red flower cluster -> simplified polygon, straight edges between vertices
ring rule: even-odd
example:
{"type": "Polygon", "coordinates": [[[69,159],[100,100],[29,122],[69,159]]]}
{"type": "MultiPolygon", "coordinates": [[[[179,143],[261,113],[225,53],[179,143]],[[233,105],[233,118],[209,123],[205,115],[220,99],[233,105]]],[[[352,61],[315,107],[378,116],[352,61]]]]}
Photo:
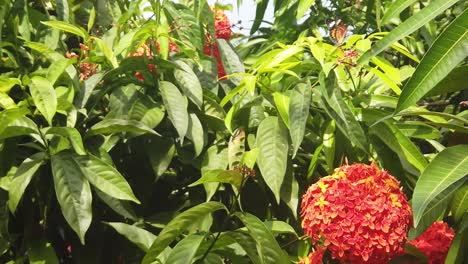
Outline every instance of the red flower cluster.
{"type": "Polygon", "coordinates": [[[427,257],[429,261],[429,264],[444,264],[447,255],[455,233],[453,229],[448,226],[447,223],[440,221],[434,223],[423,233],[417,238],[408,242],[423,252],[427,257]]]}
{"type": "MultiPolygon", "coordinates": [[[[96,64],[89,62],[83,62],[80,60],[80,56],[73,52],[67,52],[66,54],[66,58],[77,58],[79,61],[80,74],[79,77],[80,81],[83,81],[87,79],[97,71],[97,64],[96,64]]],[[[89,57],[89,53],[90,49],[87,45],[80,43],[80,48],[83,59],[83,60],[87,60],[89,57]]]]}
{"type": "MultiPolygon", "coordinates": [[[[221,39],[230,40],[232,32],[231,29],[231,24],[227,16],[225,15],[223,10],[214,10],[212,9],[215,14],[215,31],[216,29],[215,35],[216,39],[221,39]]],[[[204,51],[206,55],[215,57],[217,62],[218,75],[219,79],[225,77],[226,75],[218,47],[215,41],[212,40],[208,34],[206,37],[206,43],[204,47],[204,51]]]]}
{"type": "Polygon", "coordinates": [[[397,180],[385,171],[381,170],[374,164],[369,165],[361,164],[345,165],[334,170],[333,175],[324,177],[310,187],[304,195],[301,206],[302,226],[306,234],[312,237],[314,244],[318,245],[322,244],[330,250],[332,258],[340,260],[345,263],[385,263],[395,256],[399,254],[407,239],[407,233],[412,223],[412,212],[405,195],[400,188],[397,180]]]}
{"type": "MultiPolygon", "coordinates": [[[[143,43],[135,52],[130,55],[131,57],[144,56],[148,57],[149,59],[153,57],[153,53],[150,48],[146,43],[143,43]]],[[[179,52],[179,47],[174,43],[170,41],[169,44],[169,51],[172,52],[179,52]]],[[[152,72],[155,76],[157,75],[156,66],[153,64],[149,64],[148,67],[150,72],[152,72]]],[[[141,81],[145,81],[141,72],[136,72],[136,77],[141,81]]],[[[155,44],[158,51],[160,50],[159,45],[159,44],[156,40],[155,44]]]]}
{"type": "Polygon", "coordinates": [[[319,247],[318,247],[316,251],[312,252],[306,257],[300,260],[301,261],[297,264],[322,264],[322,262],[323,256],[325,252],[325,248],[319,247]]]}

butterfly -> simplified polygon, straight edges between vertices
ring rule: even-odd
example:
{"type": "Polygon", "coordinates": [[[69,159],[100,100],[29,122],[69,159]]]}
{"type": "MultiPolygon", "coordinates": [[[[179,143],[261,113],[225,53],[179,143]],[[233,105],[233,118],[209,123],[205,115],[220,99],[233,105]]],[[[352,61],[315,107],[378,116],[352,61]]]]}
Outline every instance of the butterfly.
{"type": "Polygon", "coordinates": [[[332,40],[337,46],[341,46],[342,45],[347,33],[347,25],[340,20],[338,19],[333,25],[331,28],[330,32],[330,36],[332,40]]]}

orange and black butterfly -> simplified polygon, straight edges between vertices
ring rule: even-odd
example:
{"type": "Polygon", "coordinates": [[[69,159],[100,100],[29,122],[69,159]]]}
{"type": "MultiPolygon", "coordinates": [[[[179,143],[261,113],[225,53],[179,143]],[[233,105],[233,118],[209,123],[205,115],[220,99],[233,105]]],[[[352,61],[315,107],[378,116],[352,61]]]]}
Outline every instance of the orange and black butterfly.
{"type": "Polygon", "coordinates": [[[341,46],[343,43],[347,33],[347,25],[340,20],[339,19],[335,21],[335,22],[331,28],[330,31],[330,36],[332,40],[337,46],[341,46]]]}

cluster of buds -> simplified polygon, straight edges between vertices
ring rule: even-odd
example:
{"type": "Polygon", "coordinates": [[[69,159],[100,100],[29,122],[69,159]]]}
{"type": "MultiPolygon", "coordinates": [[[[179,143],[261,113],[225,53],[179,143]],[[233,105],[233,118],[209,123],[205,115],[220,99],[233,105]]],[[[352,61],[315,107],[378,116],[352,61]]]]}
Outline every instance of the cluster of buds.
{"type": "MultiPolygon", "coordinates": [[[[153,53],[147,43],[143,43],[135,52],[129,55],[131,57],[145,56],[149,59],[153,58],[153,53]]],[[[175,53],[179,52],[179,48],[175,43],[171,42],[169,42],[169,51],[171,52],[175,52],[175,53]]],[[[148,63],[148,68],[151,73],[156,76],[157,74],[156,67],[157,69],[156,65],[150,63],[149,65],[148,63]]],[[[135,75],[140,81],[145,81],[141,72],[136,72],[135,75]]],[[[160,49],[158,41],[155,41],[155,46],[159,53],[160,49]]]]}
{"type": "Polygon", "coordinates": [[[323,256],[325,252],[325,248],[319,247],[315,251],[310,253],[309,255],[304,258],[301,259],[298,264],[317,264],[322,263],[323,256]]]}
{"type": "Polygon", "coordinates": [[[245,177],[255,177],[256,174],[254,169],[250,168],[244,164],[239,166],[239,165],[234,167],[233,170],[241,174],[245,177]]]}
{"type": "Polygon", "coordinates": [[[350,50],[345,50],[343,53],[343,57],[340,57],[338,60],[337,64],[340,65],[344,64],[350,67],[355,67],[356,65],[356,59],[360,56],[359,52],[356,51],[352,49],[350,50]]]}
{"type": "Polygon", "coordinates": [[[447,223],[439,221],[432,224],[427,230],[414,240],[408,242],[413,245],[420,250],[425,254],[428,260],[429,264],[444,264],[447,255],[451,244],[455,234],[454,230],[447,225],[447,223]]]}
{"type": "Polygon", "coordinates": [[[80,71],[79,77],[80,81],[83,81],[87,79],[92,75],[96,73],[97,69],[97,64],[92,63],[87,61],[89,58],[90,47],[84,44],[80,43],[80,48],[82,59],[80,59],[80,56],[74,52],[67,52],[66,54],[66,58],[75,58],[79,61],[78,63],[80,71]]]}
{"type": "MultiPolygon", "coordinates": [[[[225,15],[223,10],[214,10],[212,7],[215,17],[215,39],[221,39],[230,40],[232,34],[231,25],[229,18],[225,15]]],[[[225,78],[226,74],[222,61],[221,57],[216,41],[211,38],[209,34],[206,34],[206,42],[204,46],[204,51],[206,55],[215,57],[217,62],[218,78],[225,78]]]]}
{"type": "Polygon", "coordinates": [[[343,263],[386,263],[402,251],[407,239],[407,233],[412,224],[412,212],[405,195],[402,191],[398,181],[386,171],[380,170],[374,163],[370,165],[361,164],[345,165],[336,169],[332,175],[324,177],[309,187],[303,198],[301,205],[302,226],[306,235],[311,237],[316,248],[322,246],[330,251],[331,257],[343,263]]]}

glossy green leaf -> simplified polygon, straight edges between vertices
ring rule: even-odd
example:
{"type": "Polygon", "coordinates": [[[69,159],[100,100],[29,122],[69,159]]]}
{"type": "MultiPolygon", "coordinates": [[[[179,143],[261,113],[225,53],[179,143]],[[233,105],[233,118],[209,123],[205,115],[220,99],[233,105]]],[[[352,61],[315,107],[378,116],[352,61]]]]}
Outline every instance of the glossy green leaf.
{"type": "Polygon", "coordinates": [[[299,185],[296,178],[295,177],[294,172],[291,166],[288,166],[281,188],[280,193],[281,200],[290,208],[292,213],[295,218],[297,218],[297,214],[299,202],[299,185]]]}
{"type": "Polygon", "coordinates": [[[468,145],[460,145],[447,148],[436,156],[432,161],[425,169],[419,178],[416,184],[413,195],[412,204],[414,215],[414,225],[417,227],[424,211],[428,204],[441,192],[449,188],[458,181],[467,175],[468,169],[468,145]]]}
{"type": "Polygon", "coordinates": [[[92,198],[90,186],[79,164],[73,159],[73,155],[77,155],[67,152],[61,152],[51,157],[51,164],[54,183],[56,195],[65,219],[78,236],[83,245],[85,242],[85,235],[91,223],[92,217],[92,213],[91,206],[92,198]]]}
{"type": "Polygon", "coordinates": [[[129,116],[131,120],[136,120],[144,124],[150,128],[155,128],[163,120],[165,112],[163,107],[161,103],[157,103],[152,100],[149,97],[145,96],[144,97],[138,98],[135,102],[131,108],[129,116]]]}
{"type": "Polygon", "coordinates": [[[157,237],[145,229],[140,228],[136,226],[123,223],[115,222],[104,222],[108,225],[114,229],[120,234],[127,238],[128,240],[136,245],[141,249],[146,252],[147,252],[157,237]]]}
{"type": "Polygon", "coordinates": [[[198,205],[187,210],[178,215],[171,220],[158,235],[157,238],[151,246],[148,252],[141,263],[146,264],[152,263],[165,248],[173,241],[179,236],[194,222],[212,212],[219,210],[227,210],[225,206],[218,202],[207,202],[198,205]]]}
{"type": "Polygon", "coordinates": [[[75,35],[80,37],[86,40],[87,39],[87,35],[86,30],[76,25],[71,24],[61,21],[41,21],[42,24],[61,30],[75,35]]]}
{"type": "Polygon", "coordinates": [[[114,211],[120,215],[126,218],[130,219],[136,222],[138,218],[131,205],[128,201],[122,200],[117,199],[103,192],[98,189],[95,189],[95,192],[100,199],[106,204],[114,211]]]}
{"type": "Polygon", "coordinates": [[[264,263],[267,264],[289,263],[289,259],[287,255],[281,248],[272,234],[268,229],[263,222],[253,215],[248,213],[234,213],[243,223],[248,229],[250,234],[256,242],[258,252],[263,264],[264,263]]]}
{"type": "Polygon", "coordinates": [[[397,127],[405,136],[410,137],[424,139],[437,139],[441,137],[441,135],[440,131],[433,127],[422,122],[416,121],[408,121],[410,122],[401,123],[397,123],[396,125],[397,127]]]}
{"type": "Polygon", "coordinates": [[[23,195],[25,190],[29,184],[32,178],[44,161],[45,153],[40,152],[33,155],[28,158],[26,158],[18,168],[14,176],[9,185],[9,198],[8,205],[11,212],[15,213],[17,207],[23,195]]]}
{"type": "Polygon", "coordinates": [[[468,184],[464,184],[461,188],[459,188],[455,194],[454,198],[452,199],[451,206],[451,210],[454,217],[457,223],[461,221],[463,216],[467,211],[468,213],[468,184]]]}
{"type": "Polygon", "coordinates": [[[244,129],[240,128],[238,128],[231,137],[228,144],[228,151],[229,169],[233,170],[235,167],[240,165],[243,155],[245,152],[245,133],[244,129]]]}
{"type": "Polygon", "coordinates": [[[311,7],[315,1],[316,0],[300,0],[299,3],[298,8],[297,6],[296,20],[300,20],[311,7]]]}
{"type": "Polygon", "coordinates": [[[291,92],[289,106],[289,123],[290,133],[292,141],[293,151],[292,157],[294,158],[302,142],[304,137],[307,119],[309,115],[309,108],[311,100],[311,93],[312,89],[309,83],[305,84],[300,82],[291,92]]]}
{"type": "Polygon", "coordinates": [[[257,161],[261,174],[267,185],[273,193],[276,199],[277,203],[279,203],[281,185],[283,181],[286,171],[288,156],[288,146],[289,148],[287,129],[279,119],[278,117],[271,116],[263,120],[260,124],[257,131],[257,141],[256,145],[259,149],[257,161]]]}
{"type": "Polygon", "coordinates": [[[52,85],[54,85],[60,76],[64,73],[67,68],[68,67],[74,63],[76,63],[76,59],[71,59],[63,58],[61,59],[56,61],[51,64],[48,69],[46,78],[47,78],[52,85]]]}
{"type": "Polygon", "coordinates": [[[83,174],[88,180],[91,184],[103,192],[115,198],[119,199],[132,201],[138,204],[140,204],[139,200],[135,196],[132,191],[130,186],[123,176],[113,167],[100,159],[92,155],[82,156],[72,155],[72,159],[80,166],[83,174]]]}
{"type": "Polygon", "coordinates": [[[468,72],[468,65],[464,65],[454,69],[442,80],[428,92],[425,96],[431,96],[450,93],[460,91],[464,89],[464,85],[466,80],[466,72],[468,72]]]}
{"type": "Polygon", "coordinates": [[[443,31],[427,52],[409,81],[405,85],[399,99],[397,107],[394,111],[397,113],[413,105],[433,88],[444,78],[461,62],[468,56],[468,10],[465,10],[461,15],[457,16],[455,20],[443,31]]]}
{"type": "Polygon", "coordinates": [[[51,83],[47,79],[37,76],[31,77],[31,82],[29,86],[32,98],[37,108],[48,122],[52,126],[52,120],[56,112],[57,108],[57,99],[55,91],[51,83]]]}
{"type": "Polygon", "coordinates": [[[414,14],[409,18],[399,25],[388,34],[386,35],[378,42],[368,51],[360,57],[357,63],[361,65],[366,62],[371,58],[378,54],[388,47],[394,43],[410,34],[418,29],[427,23],[448,8],[459,1],[457,0],[434,0],[428,5],[420,11],[414,14]]]}
{"type": "Polygon", "coordinates": [[[178,61],[173,62],[178,65],[180,69],[178,68],[174,69],[174,76],[176,81],[178,85],[186,96],[201,110],[203,106],[203,91],[199,80],[193,71],[191,67],[181,60],[176,60],[178,61]]]}
{"type": "Polygon", "coordinates": [[[250,35],[253,35],[259,28],[263,20],[265,12],[267,8],[269,0],[260,0],[258,1],[256,1],[256,12],[255,18],[253,21],[252,27],[251,27],[250,31],[250,35]]]}
{"type": "Polygon", "coordinates": [[[191,234],[180,241],[176,244],[167,258],[165,263],[182,264],[193,263],[195,256],[200,245],[203,241],[205,239],[205,235],[199,234],[191,234]]]}
{"type": "MultiPolygon", "coordinates": [[[[201,173],[202,177],[207,173],[213,170],[225,170],[228,166],[228,148],[223,147],[218,145],[214,145],[208,148],[203,159],[201,169],[201,173]]],[[[216,191],[217,187],[218,187],[219,183],[206,183],[204,185],[206,192],[207,200],[210,200],[216,191]]]]}
{"type": "Polygon", "coordinates": [[[325,160],[329,168],[334,168],[335,146],[335,122],[332,120],[326,127],[323,137],[323,151],[325,155],[325,160]]]}
{"type": "Polygon", "coordinates": [[[384,25],[390,22],[391,19],[396,17],[404,10],[417,1],[415,0],[397,0],[393,2],[385,9],[387,10],[381,20],[381,25],[384,25]]]}
{"type": "Polygon", "coordinates": [[[100,134],[110,134],[126,132],[143,133],[147,133],[155,135],[159,135],[155,131],[141,122],[135,120],[113,119],[105,119],[92,126],[91,128],[87,133],[88,136],[100,134]]]}
{"type": "MultiPolygon", "coordinates": [[[[237,74],[241,73],[245,73],[245,69],[243,64],[239,56],[236,52],[231,44],[227,41],[223,39],[217,39],[218,48],[220,52],[222,61],[226,74],[229,75],[237,74]]],[[[236,76],[229,76],[229,80],[234,82],[236,85],[240,83],[242,77],[236,76]]]]}
{"type": "Polygon", "coordinates": [[[86,155],[86,151],[85,151],[80,133],[75,128],[65,127],[53,127],[48,129],[47,129],[45,134],[48,135],[59,135],[69,139],[69,140],[77,154],[82,155],[86,155]]]}
{"type": "Polygon", "coordinates": [[[223,183],[228,183],[233,185],[238,189],[239,189],[242,182],[243,178],[242,174],[236,171],[230,170],[214,170],[206,172],[205,172],[200,179],[193,183],[188,186],[191,187],[201,184],[214,182],[223,183]]]}
{"type": "Polygon", "coordinates": [[[179,91],[177,87],[173,84],[165,81],[161,81],[159,87],[168,116],[170,120],[176,129],[181,139],[184,138],[187,132],[189,123],[189,115],[187,111],[187,103],[186,99],[179,91]]]}
{"type": "Polygon", "coordinates": [[[191,140],[194,146],[194,150],[195,158],[199,156],[203,150],[204,146],[204,130],[201,123],[196,114],[190,112],[189,117],[189,123],[186,136],[188,138],[191,140]]]}
{"type": "Polygon", "coordinates": [[[7,109],[15,108],[17,107],[15,102],[13,100],[8,94],[1,92],[0,93],[0,108],[7,109]]]}
{"type": "Polygon", "coordinates": [[[279,92],[275,92],[273,95],[274,101],[278,112],[285,125],[289,128],[289,112],[288,112],[290,105],[290,97],[284,94],[279,92]]]}

